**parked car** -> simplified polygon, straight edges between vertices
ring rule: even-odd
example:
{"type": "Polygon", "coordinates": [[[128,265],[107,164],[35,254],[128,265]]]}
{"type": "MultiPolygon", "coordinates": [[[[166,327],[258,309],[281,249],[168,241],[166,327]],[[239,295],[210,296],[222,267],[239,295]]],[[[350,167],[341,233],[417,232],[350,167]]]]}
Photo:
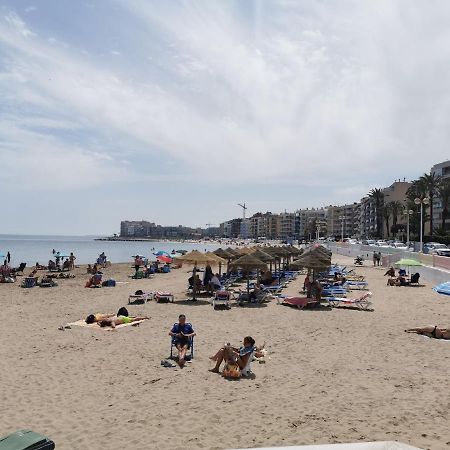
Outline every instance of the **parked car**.
{"type": "Polygon", "coordinates": [[[444,244],[436,243],[432,242],[424,245],[424,253],[432,254],[440,256],[445,256],[450,257],[450,248],[449,248],[444,244]]]}
{"type": "Polygon", "coordinates": [[[377,240],[375,244],[376,246],[384,248],[389,248],[389,244],[384,240],[377,240]]]}
{"type": "Polygon", "coordinates": [[[365,244],[364,242],[363,240],[364,245],[375,246],[376,242],[375,240],[371,240],[369,239],[365,241],[365,244]]]}
{"type": "Polygon", "coordinates": [[[407,251],[409,249],[407,245],[403,243],[397,242],[393,242],[390,247],[400,250],[407,251]]]}

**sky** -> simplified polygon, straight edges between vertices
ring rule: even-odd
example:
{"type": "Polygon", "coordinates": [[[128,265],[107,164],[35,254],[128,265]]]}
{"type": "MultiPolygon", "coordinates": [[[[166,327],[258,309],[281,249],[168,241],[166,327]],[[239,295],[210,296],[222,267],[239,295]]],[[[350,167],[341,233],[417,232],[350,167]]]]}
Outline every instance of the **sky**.
{"type": "Polygon", "coordinates": [[[411,180],[429,171],[432,165],[449,159],[450,125],[450,3],[446,0],[339,0],[201,0],[88,0],[0,0],[0,181],[3,188],[0,233],[49,234],[111,234],[120,230],[120,220],[147,220],[164,225],[206,226],[241,216],[240,202],[248,205],[247,215],[262,211],[278,212],[359,201],[371,188],[388,186],[397,179],[411,180]]]}

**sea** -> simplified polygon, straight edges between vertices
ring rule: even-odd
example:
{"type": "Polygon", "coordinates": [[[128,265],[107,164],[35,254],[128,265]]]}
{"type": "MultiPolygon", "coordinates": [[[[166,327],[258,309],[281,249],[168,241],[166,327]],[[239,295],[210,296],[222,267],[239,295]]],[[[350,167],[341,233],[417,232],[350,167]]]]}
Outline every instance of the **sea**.
{"type": "Polygon", "coordinates": [[[11,266],[17,266],[23,261],[29,266],[39,263],[45,265],[53,258],[52,250],[58,251],[62,254],[69,254],[73,252],[76,257],[76,264],[83,264],[94,263],[101,252],[105,252],[107,259],[113,263],[122,263],[132,261],[134,255],[139,254],[151,259],[155,258],[153,254],[160,250],[170,253],[174,250],[185,250],[190,251],[196,249],[202,251],[212,251],[218,248],[217,244],[205,243],[154,241],[118,241],[96,240],[97,236],[59,236],[25,235],[12,235],[0,234],[0,250],[1,262],[9,250],[11,257],[11,266]]]}

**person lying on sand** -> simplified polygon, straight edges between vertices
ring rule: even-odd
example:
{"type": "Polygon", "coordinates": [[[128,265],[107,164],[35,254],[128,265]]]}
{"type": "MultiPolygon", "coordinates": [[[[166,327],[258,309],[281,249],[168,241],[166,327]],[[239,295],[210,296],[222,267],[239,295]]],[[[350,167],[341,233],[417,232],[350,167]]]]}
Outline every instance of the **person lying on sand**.
{"type": "Polygon", "coordinates": [[[107,327],[116,328],[117,325],[126,324],[127,324],[143,320],[147,320],[150,318],[146,316],[141,317],[121,316],[113,316],[115,317],[105,318],[98,322],[96,323],[101,327],[107,327]]]}
{"type": "Polygon", "coordinates": [[[240,349],[232,347],[228,344],[219,350],[214,356],[210,357],[211,361],[216,361],[216,366],[208,371],[215,373],[219,373],[220,366],[223,361],[228,362],[236,363],[241,370],[245,368],[251,355],[253,354],[257,357],[263,357],[265,353],[258,351],[255,347],[255,343],[254,339],[250,336],[246,336],[243,341],[243,346],[239,348],[240,349]]]}
{"type": "Polygon", "coordinates": [[[98,313],[94,314],[91,314],[86,317],[85,322],[88,324],[97,323],[105,319],[122,316],[129,316],[128,310],[124,307],[121,307],[116,314],[110,313],[112,314],[102,314],[98,313]]]}
{"type": "Polygon", "coordinates": [[[196,335],[190,323],[186,323],[186,316],[182,314],[179,317],[179,322],[174,324],[169,334],[170,336],[174,337],[174,343],[178,351],[178,363],[181,369],[185,363],[186,350],[190,348],[190,338],[196,335]]]}
{"type": "Polygon", "coordinates": [[[421,327],[406,329],[405,332],[410,333],[414,333],[438,339],[443,339],[450,340],[450,328],[442,328],[435,326],[424,326],[426,327],[421,327]]]}

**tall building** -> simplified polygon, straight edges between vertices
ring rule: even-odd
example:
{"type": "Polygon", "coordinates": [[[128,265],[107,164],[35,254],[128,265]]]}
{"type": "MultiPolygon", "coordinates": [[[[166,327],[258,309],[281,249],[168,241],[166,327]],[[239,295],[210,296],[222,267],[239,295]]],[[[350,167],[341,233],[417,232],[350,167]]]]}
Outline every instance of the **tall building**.
{"type": "Polygon", "coordinates": [[[296,217],[295,222],[295,234],[298,239],[309,239],[314,238],[316,231],[316,227],[313,225],[317,222],[326,222],[327,216],[327,208],[323,208],[300,209],[295,212],[296,217]]]}
{"type": "Polygon", "coordinates": [[[295,225],[296,213],[290,213],[286,212],[280,214],[279,237],[280,239],[285,240],[291,241],[295,236],[295,225]]]}
{"type": "Polygon", "coordinates": [[[327,232],[328,236],[341,237],[359,237],[360,203],[356,203],[339,206],[329,206],[327,214],[327,232]]]}
{"type": "MultiPolygon", "coordinates": [[[[430,173],[443,178],[444,179],[450,179],[450,160],[440,163],[436,164],[431,168],[430,173]]],[[[443,207],[441,198],[436,196],[433,201],[433,228],[441,226],[442,220],[442,213],[443,207]]],[[[447,231],[450,227],[450,223],[445,223],[447,231]]]]}
{"type": "Polygon", "coordinates": [[[383,238],[391,238],[395,234],[399,234],[392,228],[395,223],[405,229],[406,229],[406,218],[404,211],[406,208],[406,195],[407,191],[412,184],[411,182],[401,181],[396,181],[388,187],[383,189],[384,197],[384,206],[388,206],[390,203],[395,202],[399,204],[398,213],[394,219],[392,210],[390,216],[388,223],[389,223],[389,229],[387,226],[386,220],[383,216],[383,238]]]}

